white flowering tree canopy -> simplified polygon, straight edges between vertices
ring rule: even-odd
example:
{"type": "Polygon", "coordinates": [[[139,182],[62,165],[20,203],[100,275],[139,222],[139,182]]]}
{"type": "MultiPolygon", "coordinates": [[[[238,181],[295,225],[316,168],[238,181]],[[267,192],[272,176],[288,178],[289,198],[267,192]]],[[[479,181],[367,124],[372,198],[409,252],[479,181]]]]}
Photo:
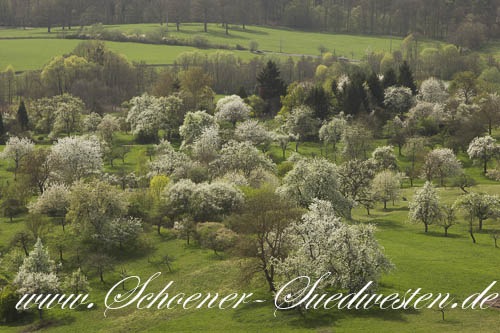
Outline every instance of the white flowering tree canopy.
{"type": "Polygon", "coordinates": [[[442,215],[440,199],[435,188],[432,183],[427,181],[421,189],[416,190],[413,200],[409,204],[409,221],[415,223],[423,223],[425,226],[425,232],[428,232],[428,226],[437,222],[438,222],[442,215]]]}
{"type": "Polygon", "coordinates": [[[43,245],[40,239],[38,239],[33,249],[24,260],[13,282],[17,287],[17,292],[22,295],[27,294],[49,294],[56,293],[60,290],[58,277],[55,272],[56,268],[54,261],[50,259],[48,251],[43,245]]]}
{"type": "Polygon", "coordinates": [[[333,119],[326,123],[320,128],[319,135],[320,140],[326,144],[330,144],[335,147],[337,143],[341,141],[342,134],[346,127],[348,123],[346,118],[342,116],[338,117],[334,117],[333,119]]]}
{"type": "Polygon", "coordinates": [[[102,117],[97,113],[92,112],[87,116],[86,116],[82,123],[82,128],[84,132],[96,132],[98,127],[102,120],[102,117]]]}
{"type": "Polygon", "coordinates": [[[224,182],[219,182],[196,184],[186,178],[179,181],[165,190],[162,196],[172,213],[178,217],[189,215],[197,222],[212,221],[220,219],[225,215],[230,213],[241,206],[244,201],[243,193],[231,184],[224,182]]]}
{"type": "Polygon", "coordinates": [[[79,269],[75,271],[70,275],[67,278],[64,282],[63,286],[65,290],[76,295],[80,293],[84,293],[89,291],[90,289],[88,281],[86,277],[83,273],[80,268],[79,269]]]}
{"type": "MultiPolygon", "coordinates": [[[[285,258],[273,258],[278,276],[278,285],[300,276],[307,276],[314,282],[327,272],[332,274],[323,280],[317,289],[322,291],[329,287],[344,289],[354,292],[360,289],[370,281],[374,283],[372,287],[376,287],[382,273],[390,271],[393,267],[384,254],[374,235],[375,227],[371,225],[349,225],[345,223],[336,215],[331,203],[326,201],[314,200],[309,207],[309,212],[302,216],[302,220],[291,224],[285,231],[285,239],[290,249],[290,254],[285,258]]],[[[299,282],[290,286],[293,290],[287,289],[291,294],[306,287],[299,282]]],[[[284,298],[279,301],[286,301],[284,298]]]]}
{"type": "Polygon", "coordinates": [[[336,165],[324,159],[317,158],[315,159],[302,159],[298,161],[290,172],[284,177],[282,186],[277,189],[278,193],[284,197],[289,198],[297,202],[301,207],[308,207],[316,199],[327,201],[331,203],[337,215],[342,216],[347,216],[350,209],[353,205],[353,202],[342,195],[340,191],[339,177],[336,165]]]}
{"type": "Polygon", "coordinates": [[[103,117],[99,123],[99,124],[96,129],[100,138],[109,145],[113,144],[112,143],[114,132],[118,131],[120,129],[120,125],[118,120],[117,118],[113,116],[108,114],[103,117]]]}
{"type": "Polygon", "coordinates": [[[305,140],[309,136],[314,135],[318,130],[319,124],[319,120],[314,117],[314,112],[310,107],[306,106],[301,106],[294,108],[288,117],[286,123],[286,127],[289,132],[295,136],[301,141],[305,140]]]}
{"type": "Polygon", "coordinates": [[[19,167],[19,163],[20,163],[22,159],[35,150],[35,146],[33,142],[26,138],[11,137],[7,142],[5,147],[0,156],[3,158],[12,160],[15,164],[15,173],[17,177],[17,171],[19,167]]]}
{"type": "Polygon", "coordinates": [[[158,132],[159,130],[165,122],[166,118],[165,110],[159,98],[145,94],[138,97],[134,97],[130,102],[131,107],[127,116],[127,122],[131,125],[132,133],[135,135],[146,137],[157,138],[158,132]]]}
{"type": "Polygon", "coordinates": [[[64,217],[69,209],[71,192],[68,186],[61,184],[52,184],[38,197],[36,201],[29,205],[29,209],[31,213],[38,214],[43,214],[52,217],[64,217]]]}
{"type": "Polygon", "coordinates": [[[187,155],[182,152],[176,151],[167,140],[163,140],[159,145],[155,146],[156,150],[158,154],[157,158],[151,162],[149,167],[150,171],[149,177],[153,177],[157,175],[162,175],[171,176],[175,172],[180,169],[187,168],[193,163],[187,155]]]}
{"type": "Polygon", "coordinates": [[[219,103],[218,106],[217,111],[215,115],[217,121],[226,121],[230,123],[235,127],[237,122],[246,120],[250,116],[251,108],[245,103],[241,100],[235,99],[227,102],[219,106],[219,103]]]}
{"type": "Polygon", "coordinates": [[[387,209],[387,202],[392,201],[399,199],[401,192],[401,180],[399,175],[394,172],[389,170],[385,170],[376,175],[373,181],[372,186],[372,190],[375,198],[379,201],[384,203],[384,209],[387,209]]]}
{"type": "Polygon", "coordinates": [[[188,112],[184,119],[183,125],[179,128],[179,132],[183,140],[182,146],[185,147],[191,145],[203,132],[207,128],[217,126],[215,118],[204,111],[197,111],[195,112],[188,112]]]}
{"type": "Polygon", "coordinates": [[[372,154],[372,158],[376,167],[379,171],[388,170],[386,169],[393,170],[397,170],[398,168],[397,159],[392,146],[383,146],[381,147],[377,147],[372,154]]]}
{"type": "Polygon", "coordinates": [[[239,142],[232,140],[223,146],[219,153],[219,157],[211,163],[211,167],[215,170],[216,174],[221,175],[221,176],[232,171],[241,171],[247,177],[249,177],[252,171],[260,168],[265,170],[269,170],[273,171],[275,168],[275,164],[265,155],[260,151],[250,142],[239,142]]]}
{"type": "Polygon", "coordinates": [[[217,127],[213,126],[214,127],[205,128],[202,134],[195,141],[192,146],[192,156],[197,160],[204,164],[208,164],[217,158],[218,154],[221,144],[221,139],[219,136],[219,132],[217,127]]]}
{"type": "Polygon", "coordinates": [[[118,244],[121,249],[124,244],[130,242],[135,241],[143,230],[142,222],[140,219],[132,217],[122,217],[120,218],[116,218],[107,224],[106,225],[106,229],[104,232],[104,238],[108,244],[118,244]]]}
{"type": "Polygon", "coordinates": [[[445,148],[437,148],[428,153],[426,157],[425,162],[423,168],[423,175],[426,177],[427,181],[431,181],[434,177],[438,177],[442,186],[444,186],[446,178],[460,175],[462,173],[462,169],[461,162],[457,158],[451,149],[445,148]]]}
{"type": "Polygon", "coordinates": [[[393,87],[389,87],[385,90],[384,97],[384,103],[386,107],[390,112],[401,115],[405,113],[412,107],[413,103],[413,99],[412,92],[409,88],[392,86],[393,87]]]}
{"type": "Polygon", "coordinates": [[[485,174],[487,173],[488,163],[492,158],[500,153],[500,146],[493,137],[489,136],[483,137],[477,137],[473,139],[469,146],[467,151],[469,158],[479,160],[483,165],[483,169],[485,174]]]}
{"type": "Polygon", "coordinates": [[[417,127],[418,123],[423,121],[427,119],[430,119],[437,123],[441,122],[445,120],[449,119],[448,115],[445,113],[443,104],[432,103],[423,101],[419,101],[414,107],[410,109],[406,123],[412,128],[417,127]]]}
{"type": "Polygon", "coordinates": [[[257,120],[248,120],[238,124],[235,131],[235,138],[239,141],[247,141],[251,142],[255,145],[269,145],[273,140],[273,136],[271,132],[267,131],[265,127],[257,120]]]}
{"type": "Polygon", "coordinates": [[[448,93],[446,88],[444,84],[441,80],[432,77],[422,81],[417,98],[421,101],[432,103],[438,103],[442,104],[446,101],[448,97],[448,93]]]}
{"type": "Polygon", "coordinates": [[[57,167],[54,167],[55,172],[65,183],[70,184],[87,176],[98,173],[102,170],[103,164],[101,148],[101,144],[97,138],[71,137],[66,137],[58,140],[53,146],[48,159],[57,167]]]}
{"type": "Polygon", "coordinates": [[[66,102],[59,103],[53,128],[51,135],[53,137],[57,136],[57,134],[62,133],[69,135],[80,128],[82,124],[82,115],[84,111],[84,104],[77,102],[72,101],[66,102]]]}
{"type": "Polygon", "coordinates": [[[217,103],[216,106],[216,113],[220,111],[223,107],[225,105],[232,102],[244,103],[244,101],[240,96],[236,95],[232,95],[221,98],[217,103]]]}

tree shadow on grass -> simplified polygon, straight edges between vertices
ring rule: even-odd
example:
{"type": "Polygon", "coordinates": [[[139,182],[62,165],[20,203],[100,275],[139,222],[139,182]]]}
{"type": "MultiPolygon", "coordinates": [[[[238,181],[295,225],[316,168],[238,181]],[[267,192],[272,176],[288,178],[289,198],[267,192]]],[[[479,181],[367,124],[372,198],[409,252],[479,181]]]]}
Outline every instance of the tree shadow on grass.
{"type": "Polygon", "coordinates": [[[48,317],[41,320],[36,320],[39,316],[31,311],[27,317],[29,317],[30,321],[25,320],[15,323],[8,324],[5,326],[14,327],[20,326],[25,325],[31,322],[32,324],[25,328],[20,330],[20,332],[31,332],[49,329],[52,328],[70,325],[75,322],[75,318],[69,315],[58,316],[57,318],[51,318],[47,315],[47,311],[44,311],[44,316],[48,317]]]}
{"type": "Polygon", "coordinates": [[[388,207],[387,209],[383,210],[383,212],[388,213],[396,212],[401,211],[408,211],[408,207],[404,206],[400,206],[402,207],[388,207]]]}
{"type": "Polygon", "coordinates": [[[368,222],[378,227],[382,228],[395,229],[403,229],[403,227],[401,224],[391,221],[379,219],[375,219],[368,222]]]}
{"type": "Polygon", "coordinates": [[[274,300],[271,296],[258,298],[257,295],[255,299],[266,299],[265,303],[255,303],[243,304],[234,311],[233,318],[239,322],[259,322],[264,315],[255,315],[259,312],[263,311],[269,311],[276,315],[276,320],[283,320],[292,326],[307,329],[313,329],[326,326],[331,326],[335,327],[338,320],[354,318],[377,318],[389,321],[408,322],[404,315],[417,315],[421,312],[415,309],[401,310],[383,310],[379,308],[374,308],[367,310],[345,310],[333,309],[329,310],[321,309],[305,311],[301,314],[295,309],[284,311],[275,311],[273,304],[274,300]]]}
{"type": "Polygon", "coordinates": [[[253,30],[253,29],[246,27],[248,28],[244,29],[238,26],[230,26],[230,30],[245,33],[260,35],[269,35],[269,33],[264,31],[257,30],[253,30]]]}
{"type": "Polygon", "coordinates": [[[445,239],[450,238],[448,239],[466,238],[466,237],[467,236],[449,233],[448,232],[448,236],[445,236],[444,231],[440,232],[434,231],[428,231],[427,233],[423,231],[422,231],[417,234],[431,237],[435,237],[445,239]]]}
{"type": "Polygon", "coordinates": [[[409,321],[404,316],[404,314],[411,314],[415,315],[420,312],[414,309],[404,310],[383,310],[379,308],[374,308],[369,310],[320,310],[313,310],[308,312],[303,316],[297,315],[296,319],[292,320],[291,323],[295,326],[306,328],[316,328],[322,326],[332,325],[335,326],[335,322],[340,319],[344,320],[348,320],[351,318],[378,318],[386,321],[405,322],[409,321]]]}

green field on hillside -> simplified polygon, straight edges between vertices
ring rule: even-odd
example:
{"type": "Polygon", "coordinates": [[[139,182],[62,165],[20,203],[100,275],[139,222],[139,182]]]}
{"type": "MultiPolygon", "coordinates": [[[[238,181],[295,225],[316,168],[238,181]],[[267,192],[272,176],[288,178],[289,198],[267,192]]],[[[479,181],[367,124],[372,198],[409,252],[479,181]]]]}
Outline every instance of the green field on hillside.
{"type": "MultiPolygon", "coordinates": [[[[12,65],[16,71],[32,70],[41,68],[53,57],[69,53],[82,41],[80,40],[58,39],[20,39],[16,40],[0,40],[0,69],[4,70],[8,65],[12,65]]],[[[201,50],[193,47],[183,46],[173,46],[115,42],[105,42],[109,49],[124,55],[131,61],[144,61],[148,64],[172,64],[179,55],[185,52],[191,52],[196,51],[204,53],[213,53],[221,50],[213,49],[205,49],[201,50]]],[[[232,52],[244,59],[248,59],[256,56],[249,52],[237,51],[223,51],[226,52],[232,52]]]]}
{"type": "MultiPolygon", "coordinates": [[[[249,26],[245,30],[235,26],[231,28],[229,37],[225,35],[225,31],[220,25],[210,24],[208,33],[204,33],[202,24],[182,24],[180,32],[175,31],[175,25],[171,24],[168,33],[173,36],[187,39],[196,36],[205,36],[210,42],[235,48],[237,44],[248,48],[251,41],[256,41],[259,45],[259,49],[274,52],[280,52],[294,54],[319,55],[318,47],[322,45],[339,56],[360,59],[368,50],[379,51],[387,51],[399,49],[402,39],[395,37],[362,36],[306,32],[284,29],[249,26]]],[[[54,56],[69,52],[78,44],[78,40],[49,39],[45,40],[33,39],[21,39],[17,40],[0,40],[0,68],[4,68],[11,63],[17,70],[38,69],[54,56]]],[[[194,47],[180,46],[167,46],[133,43],[106,42],[110,49],[117,51],[127,56],[130,61],[138,61],[143,60],[150,64],[165,64],[172,63],[177,56],[183,52],[198,50],[194,47]]],[[[53,38],[62,37],[62,28],[54,28],[49,35],[46,28],[20,29],[0,29],[0,38],[11,37],[49,37],[53,38]]],[[[106,29],[115,29],[129,33],[145,33],[159,29],[159,24],[136,24],[134,25],[122,25],[106,26],[106,29]]],[[[245,60],[257,56],[247,51],[232,51],[245,60]]],[[[216,49],[197,49],[201,52],[216,52],[216,49]]],[[[425,42],[424,46],[432,46],[435,42],[425,42]]]]}

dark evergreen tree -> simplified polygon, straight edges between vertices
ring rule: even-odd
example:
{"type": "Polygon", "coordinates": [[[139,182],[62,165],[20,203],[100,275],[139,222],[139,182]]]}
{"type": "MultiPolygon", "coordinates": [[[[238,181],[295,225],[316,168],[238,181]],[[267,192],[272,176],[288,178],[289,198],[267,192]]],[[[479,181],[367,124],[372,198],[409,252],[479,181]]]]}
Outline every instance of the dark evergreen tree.
{"type": "Polygon", "coordinates": [[[341,99],[341,105],[342,109],[346,114],[355,115],[369,110],[369,104],[368,97],[364,88],[364,84],[365,80],[364,76],[358,73],[350,77],[349,83],[344,86],[341,99]]]}
{"type": "Polygon", "coordinates": [[[181,90],[181,83],[179,79],[179,78],[176,77],[173,83],[172,82],[172,87],[175,92],[177,92],[181,90]]]}
{"type": "Polygon", "coordinates": [[[268,108],[267,112],[273,112],[280,107],[280,96],[285,95],[286,93],[286,86],[285,82],[281,79],[279,70],[276,65],[273,61],[269,61],[264,69],[259,73],[257,77],[258,87],[259,96],[267,103],[268,108]]]}
{"type": "Polygon", "coordinates": [[[241,97],[243,99],[245,99],[249,96],[248,95],[244,86],[241,86],[238,91],[237,95],[241,97]]]}
{"type": "Polygon", "coordinates": [[[384,73],[383,84],[384,89],[398,84],[398,79],[395,70],[391,68],[390,68],[384,73]]]}
{"type": "Polygon", "coordinates": [[[417,89],[416,86],[413,75],[412,71],[409,65],[405,60],[401,66],[400,65],[399,71],[398,84],[401,86],[405,87],[410,88],[413,94],[415,94],[417,89]]]}
{"type": "Polygon", "coordinates": [[[322,86],[314,86],[308,94],[305,100],[305,104],[309,106],[313,109],[315,117],[323,120],[327,119],[330,114],[331,102],[331,97],[325,90],[322,86]]]}
{"type": "Polygon", "coordinates": [[[27,112],[24,101],[21,101],[21,102],[18,109],[17,116],[17,120],[20,126],[23,131],[27,130],[29,125],[29,120],[27,112]]]}
{"type": "Polygon", "coordinates": [[[383,106],[384,98],[384,88],[381,81],[379,80],[378,76],[375,72],[371,72],[373,73],[368,77],[367,82],[367,84],[377,106],[383,106]]]}

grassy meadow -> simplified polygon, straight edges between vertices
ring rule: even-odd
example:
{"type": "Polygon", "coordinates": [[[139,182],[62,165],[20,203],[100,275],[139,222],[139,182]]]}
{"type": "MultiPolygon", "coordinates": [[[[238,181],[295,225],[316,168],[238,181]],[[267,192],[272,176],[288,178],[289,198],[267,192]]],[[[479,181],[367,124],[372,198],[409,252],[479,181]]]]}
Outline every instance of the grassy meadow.
{"type": "MultiPolygon", "coordinates": [[[[372,310],[364,311],[311,311],[302,316],[295,312],[278,312],[275,317],[272,298],[260,276],[250,284],[240,284],[239,261],[227,253],[220,257],[193,244],[187,245],[185,241],[176,239],[169,230],[163,228],[161,237],[155,230],[148,230],[143,237],[149,240],[155,246],[147,250],[133,249],[112,253],[116,260],[114,272],[105,274],[105,284],[101,283],[97,275],[92,272],[90,276],[91,286],[91,301],[97,304],[92,310],[68,311],[54,310],[46,313],[46,317],[52,324],[46,330],[52,332],[105,331],[109,332],[138,331],[150,332],[159,331],[191,332],[195,331],[218,332],[258,331],[263,332],[320,332],[365,331],[368,326],[373,332],[469,332],[473,331],[498,332],[499,310],[450,310],[445,313],[446,320],[442,321],[440,312],[435,310],[391,311],[372,310]],[[168,281],[174,281],[171,292],[211,292],[228,293],[236,290],[240,292],[254,292],[259,299],[266,299],[267,303],[246,305],[235,310],[137,310],[132,307],[108,312],[105,319],[103,301],[107,291],[120,279],[119,273],[122,268],[144,279],[159,271],[164,273],[152,283],[150,291],[160,291],[168,281]],[[160,258],[167,254],[175,258],[171,272],[163,265],[158,263],[160,258]]],[[[464,218],[460,216],[461,224],[452,227],[449,231],[449,236],[445,238],[442,228],[431,225],[429,234],[424,233],[423,225],[408,224],[408,201],[397,201],[394,205],[390,204],[385,212],[380,204],[367,216],[364,209],[358,208],[354,211],[354,223],[374,223],[378,228],[377,237],[388,256],[395,266],[395,270],[381,279],[379,292],[385,294],[396,292],[404,293],[409,289],[422,288],[426,292],[448,292],[461,301],[471,294],[482,290],[499,277],[499,263],[500,249],[495,249],[487,231],[500,228],[498,222],[486,221],[484,231],[475,235],[479,244],[473,244],[468,234],[464,218]]],[[[131,145],[131,151],[125,159],[125,169],[134,171],[140,153],[146,149],[146,145],[135,145],[132,135],[120,133],[115,136],[115,145],[131,145]]],[[[22,230],[24,216],[19,216],[11,224],[7,218],[0,219],[0,244],[5,247],[15,232],[22,230]]],[[[467,174],[475,176],[478,184],[472,191],[500,194],[500,184],[488,182],[478,176],[481,168],[465,163],[467,174]]],[[[37,328],[34,314],[21,322],[8,326],[0,327],[0,331],[29,331],[37,328]]],[[[444,203],[451,203],[463,193],[457,188],[440,188],[439,193],[444,203]]],[[[299,149],[300,153],[311,156],[321,156],[319,143],[303,143],[299,149]]],[[[10,162],[0,161],[0,177],[4,180],[12,180],[12,166],[10,162]]],[[[281,159],[281,149],[274,145],[269,154],[278,163],[281,159]]],[[[406,183],[402,195],[410,201],[415,189],[409,188],[406,183]]],[[[112,172],[121,167],[122,162],[117,160],[112,167],[106,164],[105,169],[112,172]]],[[[295,145],[291,144],[287,151],[287,156],[294,151],[295,145]]],[[[406,158],[400,157],[400,165],[407,163],[406,158]]],[[[71,259],[74,253],[68,253],[64,256],[71,259]]],[[[51,256],[56,259],[58,254],[54,251],[51,256]]]]}
{"type": "MultiPolygon", "coordinates": [[[[208,33],[203,33],[203,24],[193,23],[181,24],[181,31],[177,32],[174,24],[170,24],[168,34],[172,36],[187,39],[196,36],[203,36],[210,42],[235,48],[236,44],[248,48],[251,41],[256,41],[259,45],[259,49],[271,52],[280,52],[298,55],[320,55],[318,48],[321,44],[339,56],[359,59],[370,49],[374,51],[387,51],[399,49],[403,39],[396,37],[364,36],[308,32],[304,32],[282,28],[272,28],[249,26],[244,30],[238,26],[232,26],[229,37],[225,35],[225,29],[216,24],[209,24],[208,33]]],[[[53,28],[50,35],[45,28],[13,29],[0,29],[0,70],[11,64],[17,71],[35,69],[39,69],[53,57],[72,51],[81,40],[63,40],[64,33],[61,28],[53,28]],[[26,37],[47,38],[52,39],[27,39],[8,40],[4,38],[28,38],[26,37]]],[[[144,61],[149,64],[171,64],[177,56],[184,52],[197,50],[204,53],[217,53],[218,49],[198,49],[187,46],[177,46],[157,45],[122,42],[105,42],[110,49],[124,54],[130,61],[144,61]]],[[[106,25],[105,28],[140,34],[150,32],[160,28],[159,24],[106,25]]],[[[249,59],[257,56],[249,51],[240,51],[230,50],[243,59],[249,59]]],[[[433,46],[437,42],[427,41],[422,46],[433,46]]]]}

